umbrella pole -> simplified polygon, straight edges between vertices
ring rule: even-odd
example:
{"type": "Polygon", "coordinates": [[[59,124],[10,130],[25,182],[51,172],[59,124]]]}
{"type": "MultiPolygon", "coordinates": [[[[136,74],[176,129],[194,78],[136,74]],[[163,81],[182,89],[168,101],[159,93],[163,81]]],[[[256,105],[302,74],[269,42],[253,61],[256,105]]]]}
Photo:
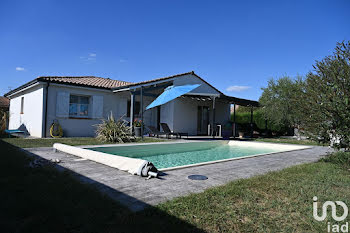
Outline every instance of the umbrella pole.
{"type": "Polygon", "coordinates": [[[141,138],[142,142],[144,138],[144,128],[143,115],[143,111],[144,113],[143,108],[143,86],[141,86],[140,89],[140,101],[141,117],[141,138]]]}
{"type": "Polygon", "coordinates": [[[130,134],[132,137],[133,133],[133,129],[134,113],[134,94],[135,93],[131,92],[131,96],[130,100],[131,98],[130,105],[130,134]]]}

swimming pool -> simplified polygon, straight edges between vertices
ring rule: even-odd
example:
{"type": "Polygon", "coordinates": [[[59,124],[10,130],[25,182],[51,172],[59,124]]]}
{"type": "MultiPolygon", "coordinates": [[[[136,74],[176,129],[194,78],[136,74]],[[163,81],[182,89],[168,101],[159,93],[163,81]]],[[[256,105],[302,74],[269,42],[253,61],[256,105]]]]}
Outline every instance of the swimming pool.
{"type": "Polygon", "coordinates": [[[148,144],[121,146],[107,146],[84,148],[91,150],[104,153],[132,158],[136,158],[146,160],[151,162],[159,169],[163,170],[195,165],[204,164],[247,157],[292,150],[310,148],[306,146],[292,145],[278,145],[270,143],[249,142],[229,141],[206,141],[204,142],[166,143],[148,144]]]}

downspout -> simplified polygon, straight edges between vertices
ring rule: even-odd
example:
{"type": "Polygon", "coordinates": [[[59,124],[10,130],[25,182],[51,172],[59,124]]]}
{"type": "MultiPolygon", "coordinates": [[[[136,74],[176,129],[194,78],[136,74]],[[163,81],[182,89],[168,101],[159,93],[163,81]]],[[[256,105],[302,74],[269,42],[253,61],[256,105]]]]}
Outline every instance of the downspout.
{"type": "Polygon", "coordinates": [[[50,83],[50,81],[48,81],[46,87],[45,105],[45,110],[44,125],[44,136],[46,139],[47,135],[47,114],[48,110],[47,112],[48,104],[48,94],[50,83]]]}
{"type": "Polygon", "coordinates": [[[140,98],[141,98],[140,102],[141,118],[141,138],[143,142],[144,137],[143,132],[144,134],[144,124],[143,119],[144,121],[143,116],[144,111],[143,108],[143,86],[141,86],[140,89],[140,98]]]}

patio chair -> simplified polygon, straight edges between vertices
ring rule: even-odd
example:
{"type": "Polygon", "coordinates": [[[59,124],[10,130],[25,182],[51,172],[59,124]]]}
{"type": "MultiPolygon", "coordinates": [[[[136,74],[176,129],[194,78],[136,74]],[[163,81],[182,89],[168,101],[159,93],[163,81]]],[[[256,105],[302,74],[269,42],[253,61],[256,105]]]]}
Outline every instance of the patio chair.
{"type": "Polygon", "coordinates": [[[168,134],[169,136],[171,135],[175,135],[177,139],[179,136],[180,138],[181,140],[181,136],[187,136],[188,139],[188,133],[172,132],[169,127],[166,123],[160,123],[161,126],[164,132],[168,134]]]}
{"type": "Polygon", "coordinates": [[[146,126],[150,131],[150,133],[149,134],[157,137],[158,139],[159,137],[159,135],[166,135],[168,138],[168,134],[164,132],[160,132],[158,129],[153,126],[146,126]]]}
{"type": "Polygon", "coordinates": [[[19,134],[23,135],[24,133],[25,135],[25,131],[20,130],[18,129],[10,130],[6,129],[5,132],[6,134],[7,132],[9,139],[11,136],[12,135],[20,136],[19,134]]]}

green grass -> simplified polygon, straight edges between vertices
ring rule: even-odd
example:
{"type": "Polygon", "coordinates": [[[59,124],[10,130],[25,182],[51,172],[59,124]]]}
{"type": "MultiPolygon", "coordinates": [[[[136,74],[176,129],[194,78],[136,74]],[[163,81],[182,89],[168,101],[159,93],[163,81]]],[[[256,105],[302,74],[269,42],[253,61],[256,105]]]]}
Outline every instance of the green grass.
{"type": "Polygon", "coordinates": [[[296,144],[304,145],[321,146],[326,146],[325,144],[321,144],[315,141],[309,140],[299,140],[295,139],[281,138],[258,138],[253,140],[258,141],[264,142],[279,143],[296,144]]]}
{"type": "MultiPolygon", "coordinates": [[[[74,146],[83,145],[92,145],[109,144],[113,144],[109,142],[102,142],[92,137],[74,137],[72,138],[60,138],[56,139],[50,138],[30,139],[22,138],[3,138],[2,140],[15,146],[23,148],[44,147],[51,147],[55,143],[61,143],[70,145],[74,146]]],[[[145,143],[154,142],[164,141],[164,139],[153,138],[145,137],[143,141],[139,138],[134,142],[140,143],[143,142],[145,143]]]]}
{"type": "Polygon", "coordinates": [[[179,198],[163,204],[159,205],[160,209],[209,232],[326,232],[327,221],[335,222],[329,218],[323,222],[318,222],[313,219],[312,210],[312,200],[313,196],[317,196],[319,200],[323,202],[329,200],[342,200],[350,207],[350,172],[334,164],[321,162],[309,164],[292,167],[279,172],[273,172],[265,175],[243,180],[236,181],[220,187],[210,189],[202,193],[179,198]]]}
{"type": "MultiPolygon", "coordinates": [[[[327,221],[333,221],[329,218],[323,222],[316,222],[312,216],[312,199],[316,194],[321,202],[328,200],[342,200],[350,207],[350,171],[342,165],[343,159],[331,159],[327,162],[323,162],[301,165],[251,178],[232,182],[223,186],[209,189],[203,193],[195,194],[175,199],[138,213],[132,213],[117,203],[104,196],[91,187],[80,183],[68,172],[59,172],[50,166],[34,169],[27,166],[30,159],[21,151],[0,139],[0,149],[2,158],[0,162],[0,198],[1,202],[0,221],[0,227],[3,232],[148,232],[183,232],[196,231],[219,232],[326,232],[327,221]]],[[[349,158],[349,154],[345,154],[343,158],[349,158]]]]}
{"type": "Polygon", "coordinates": [[[196,228],[189,224],[156,208],[151,208],[146,212],[136,213],[132,213],[126,208],[113,201],[107,197],[101,194],[93,188],[87,185],[79,183],[69,172],[59,172],[51,166],[36,168],[29,168],[28,163],[32,160],[24,152],[0,139],[0,149],[1,153],[0,166],[0,226],[1,232],[31,232],[35,233],[60,232],[152,232],[177,232],[177,230],[184,232],[196,231],[196,228]]]}

